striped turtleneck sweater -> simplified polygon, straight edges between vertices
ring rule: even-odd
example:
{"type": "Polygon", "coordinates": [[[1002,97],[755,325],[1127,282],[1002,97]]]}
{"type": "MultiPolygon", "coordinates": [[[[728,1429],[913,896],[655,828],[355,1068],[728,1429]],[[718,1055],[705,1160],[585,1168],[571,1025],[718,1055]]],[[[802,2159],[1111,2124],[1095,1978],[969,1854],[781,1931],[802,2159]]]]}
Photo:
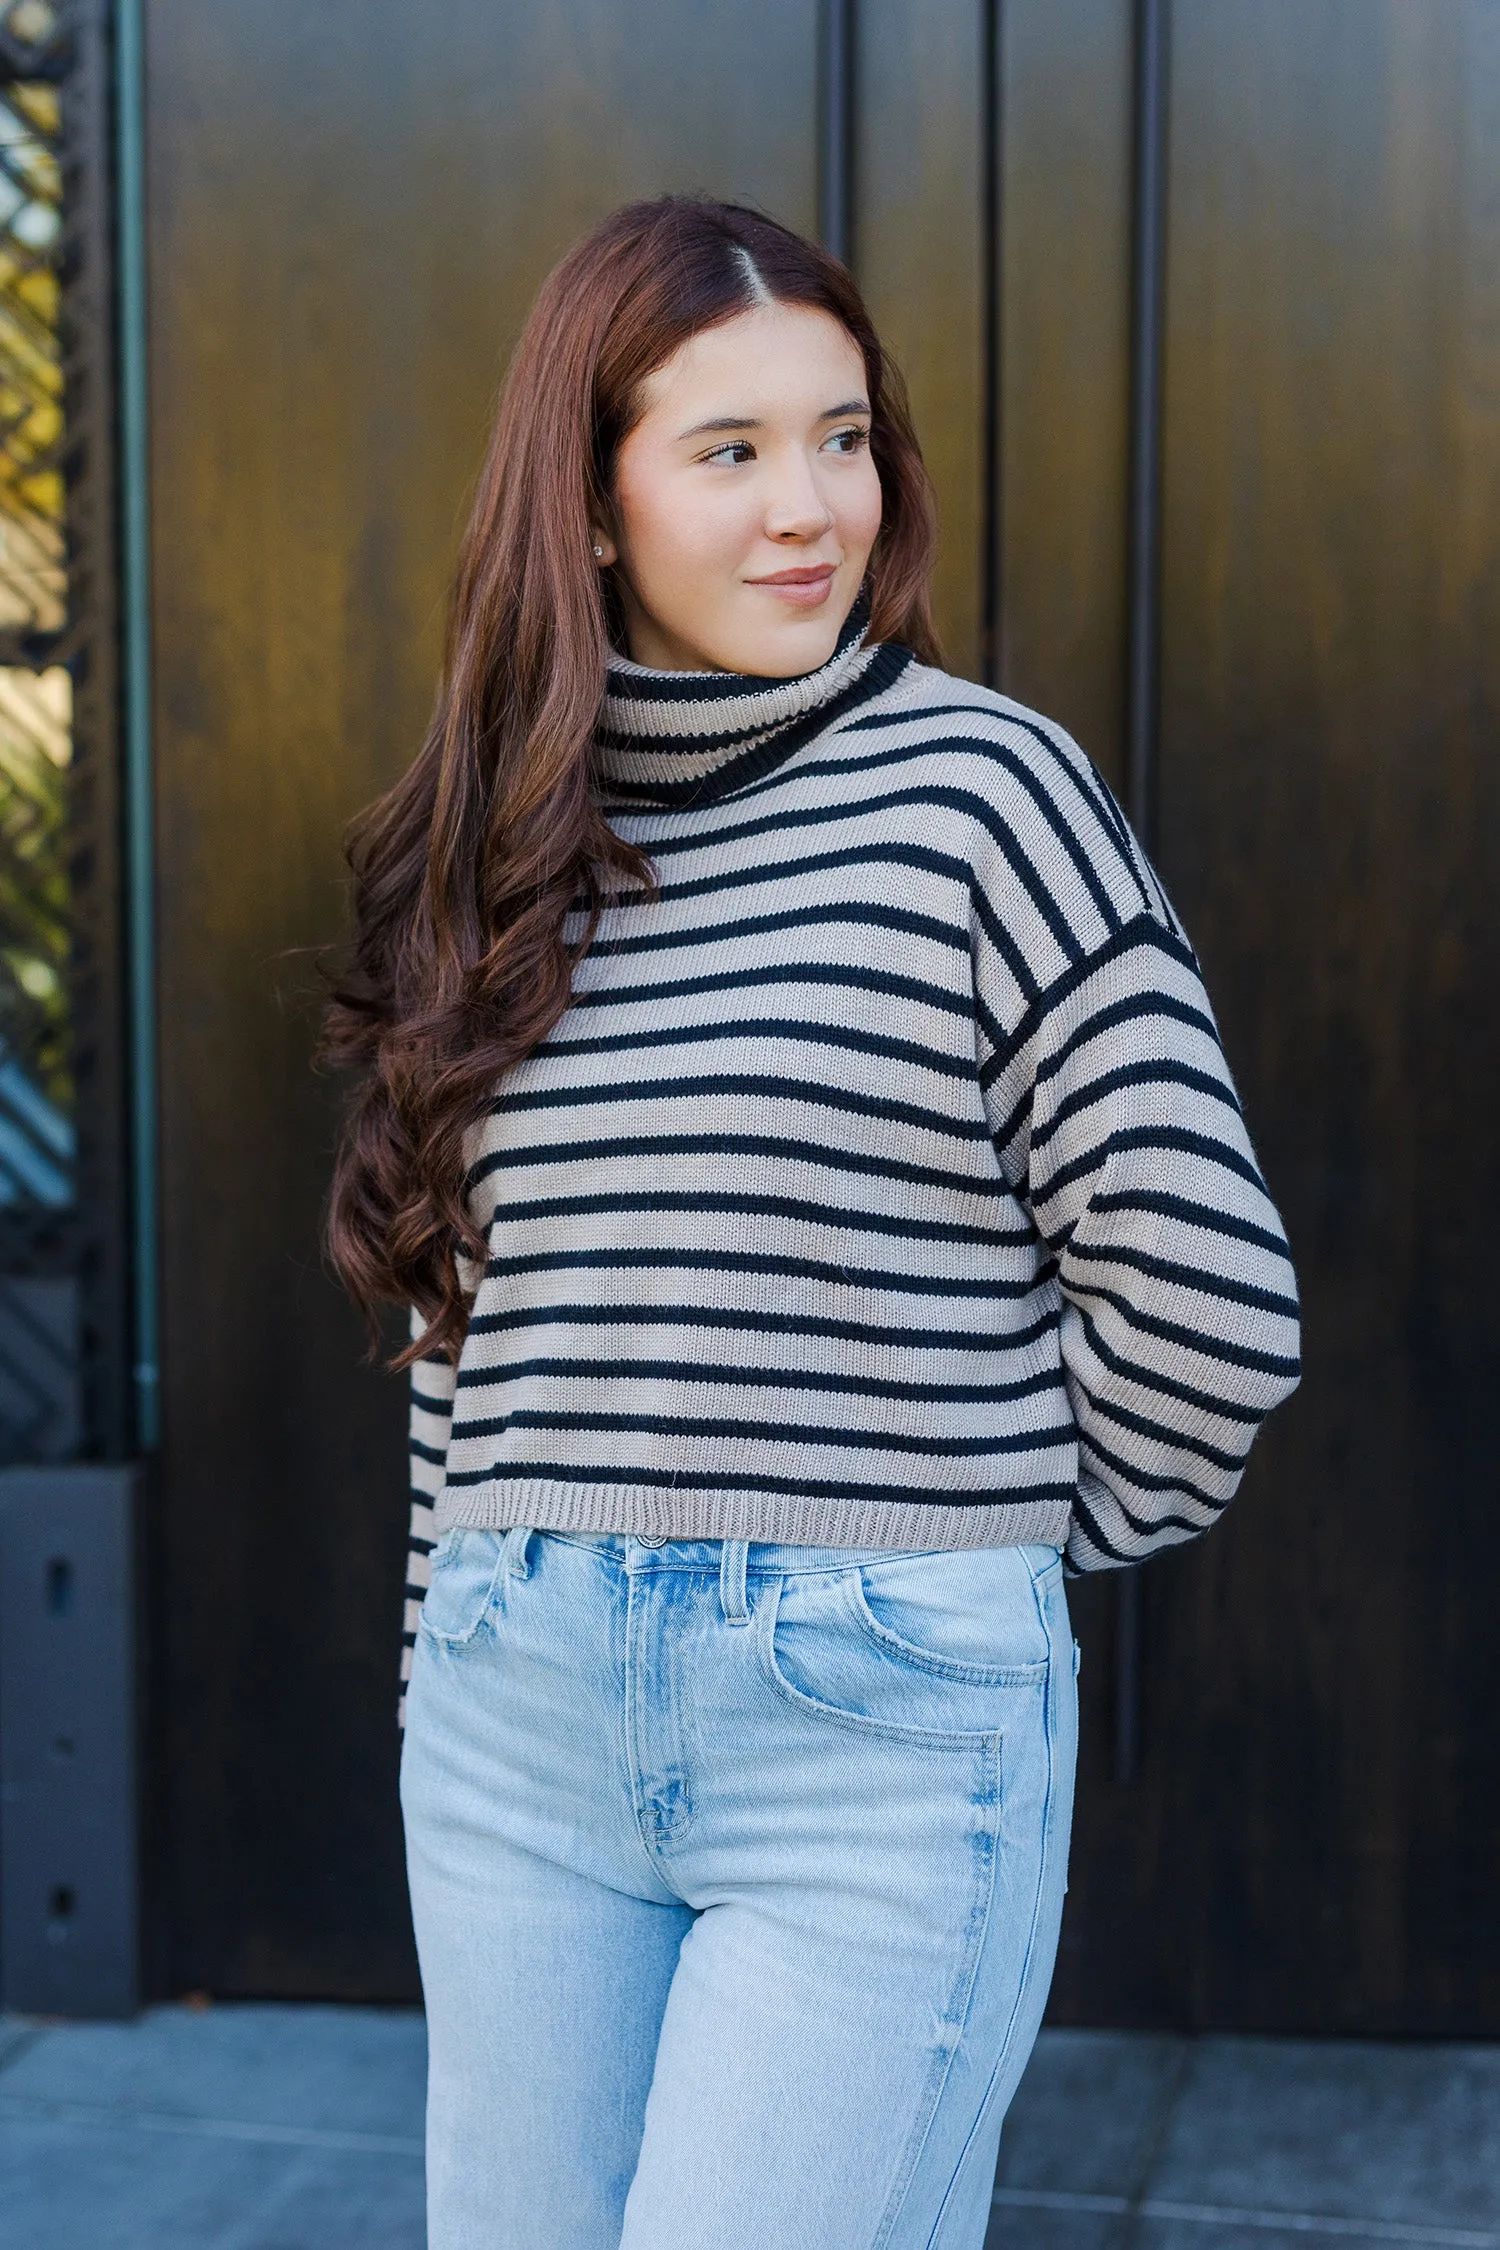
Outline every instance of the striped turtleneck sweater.
{"type": "Polygon", "coordinates": [[[613,825],[655,862],[659,895],[627,894],[604,913],[562,1019],[504,1081],[469,1143],[471,1197],[489,1244],[458,1366],[426,1359],[413,1369],[410,1642],[434,1537],[449,1525],[597,1530],[881,1548],[1056,1542],[1076,1571],[1129,1564],[1210,1528],[1235,1490],[1257,1424],[1298,1379],[1298,1307],[1286,1241],[1253,1152],[1192,947],[1107,787],[1066,733],[1009,699],[923,665],[900,645],[868,645],[857,609],[823,669],[788,681],[612,666],[596,746],[596,782],[613,825]]]}

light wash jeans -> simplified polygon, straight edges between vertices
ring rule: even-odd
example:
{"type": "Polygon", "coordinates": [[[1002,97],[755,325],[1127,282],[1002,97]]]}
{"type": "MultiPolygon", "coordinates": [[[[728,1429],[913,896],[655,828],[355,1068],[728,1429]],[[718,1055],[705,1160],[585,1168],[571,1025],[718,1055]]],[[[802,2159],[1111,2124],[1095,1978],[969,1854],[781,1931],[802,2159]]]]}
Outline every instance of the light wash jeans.
{"type": "Polygon", "coordinates": [[[429,2250],[982,2250],[1003,2115],[1033,2044],[1052,1971],[1065,1881],[1076,1742],[1075,1662],[1057,1549],[1041,1546],[903,1553],[458,1529],[439,1540],[411,1680],[402,1770],[409,1876],[429,2027],[429,2250]]]}

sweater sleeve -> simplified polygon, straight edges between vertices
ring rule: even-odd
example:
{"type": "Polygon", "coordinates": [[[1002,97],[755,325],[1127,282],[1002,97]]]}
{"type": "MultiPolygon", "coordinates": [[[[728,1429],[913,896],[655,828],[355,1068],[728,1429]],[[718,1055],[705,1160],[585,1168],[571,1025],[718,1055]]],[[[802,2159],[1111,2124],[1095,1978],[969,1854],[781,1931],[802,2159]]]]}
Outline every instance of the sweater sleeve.
{"type": "MultiPolygon", "coordinates": [[[[404,1725],[405,1691],[410,1674],[421,1607],[430,1577],[430,1559],[435,1542],[434,1524],[435,1504],[443,1482],[456,1379],[455,1366],[440,1354],[417,1360],[410,1370],[409,1438],[410,1507],[400,1681],[400,1716],[404,1725]]],[[[410,1332],[415,1339],[426,1325],[413,1307],[410,1317],[410,1332]]]]}
{"type": "Polygon", "coordinates": [[[1032,998],[1008,1032],[1000,1008],[1015,992],[981,927],[975,944],[981,1074],[990,1128],[1007,1177],[1032,1216],[1059,1283],[1062,1369],[1080,1439],[1079,1485],[1066,1561],[1074,1572],[1121,1567],[1208,1530],[1234,1494],[1259,1422],[1298,1382],[1299,1307],[1285,1234],[1259,1169],[1195,957],[1144,862],[1141,905],[1032,998]]]}

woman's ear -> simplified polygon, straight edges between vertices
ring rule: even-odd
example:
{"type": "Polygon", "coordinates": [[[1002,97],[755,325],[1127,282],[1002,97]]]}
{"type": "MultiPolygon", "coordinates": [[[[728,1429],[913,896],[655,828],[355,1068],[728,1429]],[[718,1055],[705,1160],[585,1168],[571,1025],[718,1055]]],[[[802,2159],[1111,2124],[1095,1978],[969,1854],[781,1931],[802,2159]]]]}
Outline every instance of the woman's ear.
{"type": "Polygon", "coordinates": [[[596,524],[591,527],[592,551],[595,560],[601,569],[611,567],[618,559],[618,547],[606,528],[596,524]]]}

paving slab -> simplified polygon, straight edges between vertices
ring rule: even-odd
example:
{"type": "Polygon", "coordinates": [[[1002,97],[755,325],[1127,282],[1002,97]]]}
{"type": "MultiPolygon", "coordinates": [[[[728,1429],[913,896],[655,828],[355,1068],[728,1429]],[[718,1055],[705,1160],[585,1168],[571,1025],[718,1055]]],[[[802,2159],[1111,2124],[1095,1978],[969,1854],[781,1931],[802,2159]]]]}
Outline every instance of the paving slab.
{"type": "Polygon", "coordinates": [[[9,2061],[38,2036],[38,2026],[30,2019],[8,2014],[0,2014],[0,2070],[4,2069],[9,2061]]]}
{"type": "MultiPolygon", "coordinates": [[[[1350,2250],[1500,2250],[1500,2049],[1059,2031],[1044,2032],[1007,2121],[986,2250],[1350,2250]]],[[[423,2250],[421,2134],[425,2029],[416,2011],[264,2005],[153,2009],[132,2024],[72,2025],[0,2017],[0,2241],[19,2250],[423,2250]]]]}
{"type": "Polygon", "coordinates": [[[36,2121],[0,2116],[0,2240],[15,2250],[421,2250],[424,2242],[422,2167],[419,2158],[249,2142],[216,2135],[173,2135],[135,2130],[124,2124],[36,2121]]]}
{"type": "Polygon", "coordinates": [[[1325,2243],[1329,2250],[1500,2250],[1500,2047],[1223,2038],[1154,2040],[1134,2033],[1043,2032],[1007,2124],[986,2250],[1291,2250],[1325,2243]]]}
{"type": "Polygon", "coordinates": [[[0,2094],[35,2102],[81,2100],[117,2111],[166,2110],[203,2117],[420,2138],[425,2082],[425,2023],[419,2010],[297,2005],[250,2004],[152,2009],[131,2023],[40,2025],[7,2066],[0,2049],[0,2094]]]}
{"type": "Polygon", "coordinates": [[[1140,2192],[1186,2070],[1187,2042],[1170,2035],[1061,2029],[1041,2033],[1002,2133],[997,2183],[1006,2188],[1131,2196],[1140,2192]]]}
{"type": "Polygon", "coordinates": [[[997,2194],[985,2250],[1102,2250],[1281,2250],[1325,2244],[1328,2250],[1399,2250],[1495,2250],[1500,2238],[1494,2231],[1379,2220],[1325,2213],[1274,2212],[1217,2205],[1197,2205],[1151,2196],[1135,2199],[1033,2194],[1001,2189],[997,2194]]]}
{"type": "Polygon", "coordinates": [[[1500,2239],[1500,2047],[1207,2037],[1197,2040],[1149,2183],[1152,2195],[1179,2201],[1353,2217],[1495,2234],[1500,2239]]]}
{"type": "Polygon", "coordinates": [[[1032,2191],[1008,2202],[997,2196],[985,2239],[984,2250],[1123,2250],[1127,2222],[1125,2199],[1106,2199],[1105,2209],[1088,2209],[1060,2194],[1055,2202],[1047,2202],[1045,2191],[1032,2191]]]}
{"type": "Polygon", "coordinates": [[[1326,2250],[1399,2250],[1410,2238],[1400,2237],[1397,2244],[1352,2225],[1325,2234],[1309,2232],[1304,2226],[1293,2230],[1265,2226],[1253,2215],[1245,2225],[1226,2220],[1217,2211],[1208,2219],[1165,2222],[1142,2218],[1134,2222],[1134,2232],[1115,2238],[1122,2246],[1128,2242],[1129,2250],[1314,2250],[1315,2245],[1324,2245],[1326,2250]]]}
{"type": "Polygon", "coordinates": [[[128,2025],[0,2022],[0,2241],[19,2250],[298,2250],[421,2250],[425,2239],[421,2145],[426,2030],[418,2011],[295,2006],[156,2008],[128,2025]]]}

